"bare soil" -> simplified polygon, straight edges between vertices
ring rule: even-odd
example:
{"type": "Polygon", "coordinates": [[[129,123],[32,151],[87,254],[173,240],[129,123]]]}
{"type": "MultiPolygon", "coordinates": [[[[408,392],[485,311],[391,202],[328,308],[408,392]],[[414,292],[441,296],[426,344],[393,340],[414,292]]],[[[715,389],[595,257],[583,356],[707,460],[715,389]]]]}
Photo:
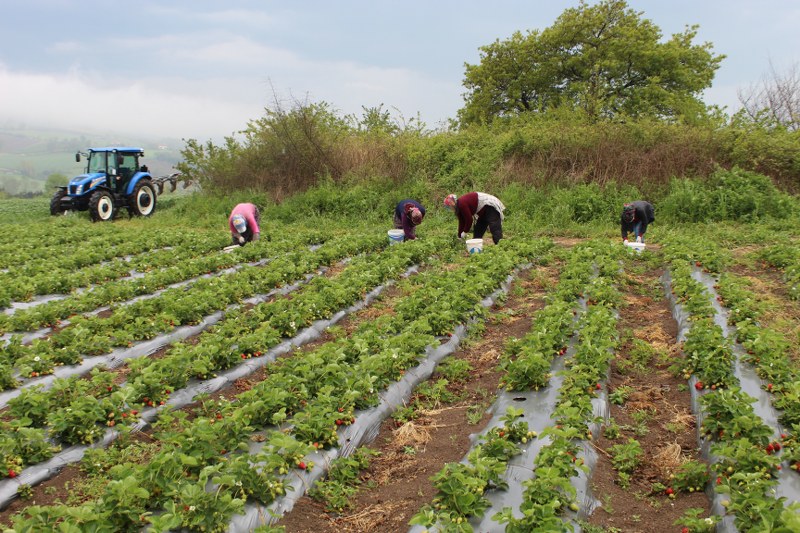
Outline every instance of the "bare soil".
{"type": "Polygon", "coordinates": [[[633,388],[623,405],[611,404],[611,420],[621,428],[619,437],[611,439],[602,436],[594,443],[599,452],[599,460],[591,475],[591,491],[602,505],[590,516],[589,523],[610,530],[630,533],[680,531],[674,523],[688,508],[701,508],[708,516],[709,500],[703,492],[681,493],[671,500],[664,492],[652,493],[652,485],[657,482],[669,487],[670,476],[680,464],[689,459],[701,460],[697,445],[695,419],[690,410],[690,394],[683,379],[675,377],[667,368],[682,357],[677,342],[677,328],[665,298],[653,298],[654,291],[642,291],[639,287],[654,287],[663,271],[658,268],[630,278],[622,289],[625,305],[621,307],[618,329],[624,342],[612,363],[610,380],[607,386],[610,394],[623,385],[633,388]],[[629,437],[638,440],[644,453],[641,463],[632,476],[629,488],[622,487],[612,464],[612,446],[628,442],[629,437]],[[641,348],[636,348],[633,339],[644,341],[654,349],[655,355],[649,360],[643,359],[641,348]]]}

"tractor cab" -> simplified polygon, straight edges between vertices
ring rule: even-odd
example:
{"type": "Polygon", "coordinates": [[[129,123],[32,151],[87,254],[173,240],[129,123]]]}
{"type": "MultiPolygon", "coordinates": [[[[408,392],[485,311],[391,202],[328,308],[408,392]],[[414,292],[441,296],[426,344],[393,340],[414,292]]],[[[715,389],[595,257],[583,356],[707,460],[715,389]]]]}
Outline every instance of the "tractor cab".
{"type": "MultiPolygon", "coordinates": [[[[90,149],[86,155],[88,159],[86,175],[75,177],[71,182],[80,182],[82,178],[90,177],[90,182],[102,176],[106,177],[105,185],[116,192],[124,190],[125,186],[139,169],[138,162],[139,157],[144,155],[140,149],[115,149],[111,152],[104,149],[90,149]]],[[[81,162],[81,153],[77,152],[75,158],[76,162],[81,162]]]]}

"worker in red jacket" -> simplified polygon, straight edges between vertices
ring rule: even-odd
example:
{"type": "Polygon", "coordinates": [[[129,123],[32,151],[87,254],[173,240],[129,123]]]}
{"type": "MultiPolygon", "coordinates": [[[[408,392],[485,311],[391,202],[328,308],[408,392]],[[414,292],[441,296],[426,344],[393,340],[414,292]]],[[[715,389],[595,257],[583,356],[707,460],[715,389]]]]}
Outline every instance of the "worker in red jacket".
{"type": "Polygon", "coordinates": [[[458,237],[464,239],[474,224],[474,239],[482,238],[488,228],[491,233],[494,243],[497,244],[502,238],[502,223],[505,207],[499,199],[489,194],[478,192],[469,192],[457,198],[453,193],[445,197],[444,205],[453,210],[458,219],[458,237]]]}
{"type": "Polygon", "coordinates": [[[234,207],[229,217],[229,228],[232,235],[233,243],[242,246],[248,242],[253,242],[258,240],[260,236],[260,229],[259,225],[260,219],[260,214],[257,206],[251,203],[240,203],[234,207]]]}

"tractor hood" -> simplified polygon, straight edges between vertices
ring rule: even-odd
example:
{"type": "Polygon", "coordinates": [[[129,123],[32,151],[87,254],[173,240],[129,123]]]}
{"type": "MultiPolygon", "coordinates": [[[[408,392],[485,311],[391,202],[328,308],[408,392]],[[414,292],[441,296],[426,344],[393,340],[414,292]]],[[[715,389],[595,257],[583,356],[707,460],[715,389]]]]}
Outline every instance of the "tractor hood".
{"type": "Polygon", "coordinates": [[[95,173],[90,173],[78,175],[70,180],[68,189],[69,193],[79,195],[91,189],[96,185],[100,183],[104,183],[106,180],[106,174],[103,172],[99,172],[95,173]]]}

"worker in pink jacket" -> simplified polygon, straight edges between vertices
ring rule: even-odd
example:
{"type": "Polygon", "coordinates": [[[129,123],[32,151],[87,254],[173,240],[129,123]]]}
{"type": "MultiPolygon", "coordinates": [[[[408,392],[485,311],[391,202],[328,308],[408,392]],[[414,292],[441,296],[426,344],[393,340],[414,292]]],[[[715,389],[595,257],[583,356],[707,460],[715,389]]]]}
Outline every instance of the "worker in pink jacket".
{"type": "Polygon", "coordinates": [[[257,206],[251,203],[240,203],[234,207],[229,218],[229,226],[233,239],[233,243],[242,246],[248,242],[257,241],[260,236],[260,227],[259,229],[260,214],[257,206]]]}

